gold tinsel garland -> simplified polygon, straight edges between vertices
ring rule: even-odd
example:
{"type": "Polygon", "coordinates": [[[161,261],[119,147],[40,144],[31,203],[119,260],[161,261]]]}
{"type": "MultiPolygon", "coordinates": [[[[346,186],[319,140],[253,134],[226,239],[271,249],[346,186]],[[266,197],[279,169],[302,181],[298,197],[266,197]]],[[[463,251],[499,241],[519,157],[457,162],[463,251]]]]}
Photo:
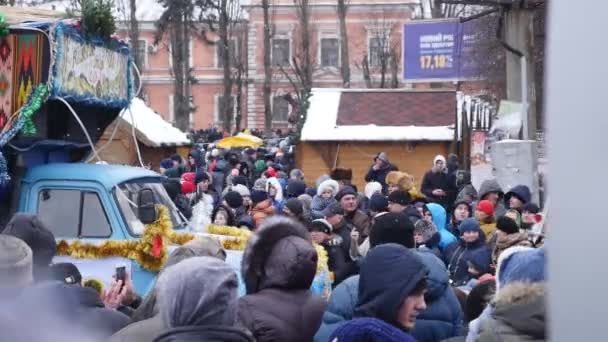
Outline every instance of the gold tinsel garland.
{"type": "MultiPolygon", "coordinates": [[[[68,242],[64,240],[57,242],[57,255],[70,256],[75,258],[90,259],[96,259],[112,257],[121,257],[130,259],[135,261],[144,269],[155,272],[159,271],[168,256],[167,244],[182,245],[196,238],[194,234],[174,232],[167,208],[163,206],[158,206],[159,218],[156,222],[146,225],[144,233],[139,240],[106,241],[98,245],[79,241],[68,242]],[[155,254],[155,240],[157,244],[155,254]]],[[[252,235],[251,231],[235,227],[212,225],[208,225],[208,234],[220,235],[230,237],[222,241],[223,247],[228,250],[244,250],[249,239],[252,235]]],[[[324,248],[319,245],[314,244],[318,254],[318,260],[317,271],[327,270],[328,257],[324,248]]]]}

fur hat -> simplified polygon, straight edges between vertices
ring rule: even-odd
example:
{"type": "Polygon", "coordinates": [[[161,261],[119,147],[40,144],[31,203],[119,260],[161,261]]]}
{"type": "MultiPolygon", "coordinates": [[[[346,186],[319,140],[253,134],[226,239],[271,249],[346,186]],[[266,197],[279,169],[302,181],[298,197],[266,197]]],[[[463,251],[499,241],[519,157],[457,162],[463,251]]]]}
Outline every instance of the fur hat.
{"type": "Polygon", "coordinates": [[[433,160],[433,165],[435,165],[438,161],[442,161],[445,167],[446,163],[446,158],[442,155],[436,155],[433,160]]]}
{"type": "Polygon", "coordinates": [[[406,206],[410,204],[412,199],[409,193],[405,191],[399,190],[395,191],[393,191],[388,197],[388,202],[395,203],[404,206],[406,206]]]}
{"type": "Polygon", "coordinates": [[[415,248],[414,231],[414,226],[410,219],[404,213],[388,213],[377,217],[369,235],[370,247],[372,248],[378,245],[388,243],[394,243],[399,244],[408,248],[415,248]]]}
{"type": "Polygon", "coordinates": [[[317,195],[321,196],[323,192],[327,191],[331,191],[332,195],[331,197],[335,197],[337,194],[339,190],[339,186],[338,182],[332,179],[328,179],[324,181],[318,186],[317,193],[317,195]]]}
{"type": "Polygon", "coordinates": [[[347,181],[351,181],[353,176],[352,173],[352,169],[346,168],[334,168],[331,172],[330,177],[335,180],[338,181],[342,181],[346,180],[347,181]]]}
{"type": "Polygon", "coordinates": [[[433,235],[437,233],[437,229],[434,224],[434,223],[426,221],[427,220],[419,220],[415,223],[414,228],[414,233],[422,235],[424,243],[425,243],[430,240],[433,236],[433,235]]]}
{"type": "Polygon", "coordinates": [[[247,294],[255,293],[262,289],[263,285],[264,279],[269,276],[266,271],[266,265],[273,252],[274,248],[281,240],[289,238],[298,238],[306,241],[312,250],[304,255],[305,261],[300,261],[298,266],[300,270],[299,274],[290,274],[290,278],[288,282],[306,285],[306,290],[311,284],[316,272],[316,252],[312,245],[310,235],[308,231],[303,225],[292,219],[276,216],[267,219],[258,229],[256,233],[249,239],[242,258],[241,267],[242,278],[245,284],[247,294]],[[313,255],[310,253],[314,253],[315,259],[312,259],[313,255]],[[312,266],[312,270],[308,270],[309,266],[312,266]]]}
{"type": "Polygon", "coordinates": [[[497,219],[496,225],[496,229],[500,230],[508,235],[510,234],[514,234],[519,232],[519,228],[517,224],[514,220],[510,218],[505,216],[502,216],[497,219]]]}
{"type": "Polygon", "coordinates": [[[413,184],[413,177],[405,172],[396,171],[392,171],[387,174],[385,181],[389,185],[394,185],[398,186],[400,190],[404,191],[408,191],[412,188],[413,184]]]}
{"type": "Polygon", "coordinates": [[[224,197],[224,199],[230,208],[235,209],[241,207],[243,204],[243,199],[239,192],[233,191],[228,191],[224,197]]]}
{"type": "Polygon", "coordinates": [[[376,193],[371,196],[369,203],[369,207],[371,211],[378,212],[383,212],[387,211],[388,207],[388,201],[386,197],[380,193],[376,193]]]}
{"type": "Polygon", "coordinates": [[[33,277],[33,256],[32,251],[28,245],[23,241],[13,236],[2,234],[0,237],[0,274],[3,274],[0,278],[0,289],[15,288],[19,288],[27,286],[32,283],[33,277]]]}
{"type": "Polygon", "coordinates": [[[246,186],[239,184],[235,185],[234,184],[231,188],[232,191],[238,192],[241,196],[242,197],[251,197],[251,194],[249,190],[246,186]]]}
{"type": "Polygon", "coordinates": [[[376,193],[381,193],[382,191],[382,186],[383,185],[378,182],[368,182],[365,187],[364,192],[365,196],[369,199],[376,193]]]}
{"type": "Polygon", "coordinates": [[[323,219],[316,219],[311,222],[309,226],[309,231],[313,232],[316,231],[324,232],[326,234],[331,234],[332,232],[333,227],[332,226],[327,220],[323,219]]]}

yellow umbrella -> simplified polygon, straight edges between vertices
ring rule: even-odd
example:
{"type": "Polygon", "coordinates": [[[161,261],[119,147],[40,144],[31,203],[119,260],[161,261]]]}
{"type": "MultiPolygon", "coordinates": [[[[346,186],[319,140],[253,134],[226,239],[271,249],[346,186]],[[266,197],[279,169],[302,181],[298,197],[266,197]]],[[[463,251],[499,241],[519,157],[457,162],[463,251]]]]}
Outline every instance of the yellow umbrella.
{"type": "Polygon", "coordinates": [[[249,147],[256,148],[262,145],[263,141],[256,137],[244,134],[238,134],[240,135],[225,138],[217,142],[216,146],[223,149],[235,148],[244,147],[249,147]]]}

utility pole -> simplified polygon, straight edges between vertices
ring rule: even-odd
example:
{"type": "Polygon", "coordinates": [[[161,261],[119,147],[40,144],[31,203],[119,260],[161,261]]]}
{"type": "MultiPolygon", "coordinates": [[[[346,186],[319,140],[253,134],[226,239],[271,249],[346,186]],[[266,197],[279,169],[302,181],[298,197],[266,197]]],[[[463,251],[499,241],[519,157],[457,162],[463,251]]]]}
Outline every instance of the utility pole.
{"type": "Polygon", "coordinates": [[[504,12],[502,19],[503,21],[503,42],[519,53],[507,48],[506,61],[507,95],[508,100],[522,103],[523,137],[524,140],[536,140],[537,121],[535,81],[535,67],[533,58],[534,40],[534,31],[533,27],[534,11],[526,8],[510,8],[504,12]]]}

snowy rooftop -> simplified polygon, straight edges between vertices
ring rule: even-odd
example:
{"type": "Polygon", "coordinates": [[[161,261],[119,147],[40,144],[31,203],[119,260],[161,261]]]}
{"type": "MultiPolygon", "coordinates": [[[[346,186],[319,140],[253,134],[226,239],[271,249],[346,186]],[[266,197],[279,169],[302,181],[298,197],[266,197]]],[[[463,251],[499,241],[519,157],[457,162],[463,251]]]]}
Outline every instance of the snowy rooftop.
{"type": "Polygon", "coordinates": [[[453,139],[454,133],[454,122],[456,101],[455,92],[449,91],[370,90],[314,88],[310,100],[310,105],[301,136],[301,141],[439,141],[449,141],[453,139]]]}
{"type": "Polygon", "coordinates": [[[133,115],[131,116],[128,110],[123,110],[119,117],[131,125],[133,122],[132,118],[133,116],[135,129],[138,140],[150,147],[157,147],[166,145],[177,146],[188,145],[191,143],[186,134],[165,121],[162,117],[145,104],[140,98],[134,98],[131,103],[130,108],[133,115]]]}

